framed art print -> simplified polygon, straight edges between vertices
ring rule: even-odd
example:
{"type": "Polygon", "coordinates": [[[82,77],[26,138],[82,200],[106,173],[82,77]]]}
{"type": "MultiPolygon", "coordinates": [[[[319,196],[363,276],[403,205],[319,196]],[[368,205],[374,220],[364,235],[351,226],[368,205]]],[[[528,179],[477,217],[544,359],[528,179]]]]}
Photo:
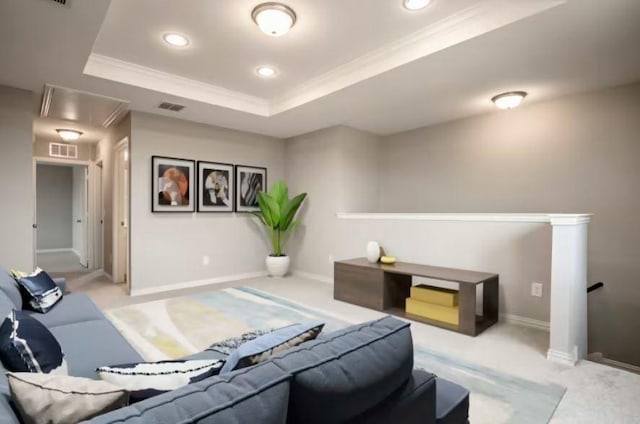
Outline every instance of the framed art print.
{"type": "Polygon", "coordinates": [[[195,212],[195,198],[194,194],[195,178],[195,162],[191,160],[156,156],[152,156],[152,212],[195,212]]]}
{"type": "Polygon", "coordinates": [[[232,164],[198,161],[197,164],[198,186],[198,201],[197,208],[198,212],[233,212],[234,192],[235,186],[234,181],[234,167],[232,164]]]}
{"type": "Polygon", "coordinates": [[[257,193],[266,190],[267,186],[267,169],[262,167],[256,167],[240,165],[235,165],[236,203],[236,211],[241,212],[249,212],[259,210],[258,204],[257,193]]]}

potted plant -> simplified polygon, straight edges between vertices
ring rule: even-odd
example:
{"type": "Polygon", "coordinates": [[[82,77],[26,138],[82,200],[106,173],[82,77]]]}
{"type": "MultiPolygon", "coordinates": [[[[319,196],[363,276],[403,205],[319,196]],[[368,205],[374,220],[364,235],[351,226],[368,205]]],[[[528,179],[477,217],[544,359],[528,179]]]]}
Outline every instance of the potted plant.
{"type": "Polygon", "coordinates": [[[260,210],[252,213],[257,216],[267,229],[269,234],[272,250],[271,254],[266,259],[266,264],[269,274],[273,277],[282,277],[287,273],[290,263],[290,258],[284,253],[284,246],[287,240],[287,236],[300,224],[300,221],[294,219],[300,207],[307,196],[307,193],[300,194],[289,200],[287,184],[283,181],[276,181],[269,192],[258,192],[258,203],[260,210]]]}

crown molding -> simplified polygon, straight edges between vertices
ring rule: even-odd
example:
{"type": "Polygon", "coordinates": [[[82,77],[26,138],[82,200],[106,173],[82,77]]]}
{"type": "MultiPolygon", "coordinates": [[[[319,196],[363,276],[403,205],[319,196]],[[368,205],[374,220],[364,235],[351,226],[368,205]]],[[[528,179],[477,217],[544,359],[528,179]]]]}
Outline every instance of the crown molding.
{"type": "Polygon", "coordinates": [[[272,99],[262,98],[136,64],[95,53],[91,54],[84,68],[85,74],[205,103],[265,117],[269,117],[285,112],[321,98],[358,83],[515,22],[564,4],[568,0],[487,0],[473,5],[407,36],[385,45],[309,80],[272,99]]]}
{"type": "Polygon", "coordinates": [[[179,97],[266,117],[270,116],[269,109],[269,102],[265,99],[195,80],[143,66],[100,54],[92,53],[89,57],[84,69],[84,74],[114,81],[179,97]]]}

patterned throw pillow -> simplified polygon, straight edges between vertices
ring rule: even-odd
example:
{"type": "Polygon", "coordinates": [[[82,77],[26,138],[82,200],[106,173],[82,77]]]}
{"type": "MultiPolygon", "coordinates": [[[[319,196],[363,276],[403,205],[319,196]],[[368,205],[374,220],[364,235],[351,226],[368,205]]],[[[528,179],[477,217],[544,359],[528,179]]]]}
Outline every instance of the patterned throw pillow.
{"type": "Polygon", "coordinates": [[[0,326],[0,358],[5,368],[13,372],[25,372],[58,374],[67,375],[67,365],[60,345],[48,329],[41,323],[24,312],[13,310],[4,320],[0,326]]]}
{"type": "Polygon", "coordinates": [[[60,424],[77,423],[111,411],[126,406],[128,402],[128,393],[123,389],[106,382],[77,377],[34,373],[7,373],[12,400],[24,423],[43,423],[60,424]]]}
{"type": "Polygon", "coordinates": [[[213,351],[221,353],[227,355],[229,355],[243,344],[247,342],[255,339],[258,337],[271,332],[275,330],[271,329],[272,330],[257,330],[245,333],[240,336],[227,339],[215,343],[205,350],[209,351],[213,351]]]}
{"type": "Polygon", "coordinates": [[[235,370],[251,366],[264,361],[277,353],[316,338],[324,326],[324,323],[316,323],[297,324],[282,328],[271,332],[243,344],[227,358],[226,362],[222,368],[221,373],[226,373],[235,370]]]}
{"type": "Polygon", "coordinates": [[[48,274],[38,267],[32,274],[28,274],[18,271],[12,271],[14,277],[23,290],[28,305],[35,311],[45,313],[49,311],[56,303],[62,299],[63,295],[62,291],[55,283],[48,274]]]}
{"type": "Polygon", "coordinates": [[[178,360],[174,361],[146,362],[99,367],[96,371],[101,379],[117,386],[122,387],[130,392],[130,402],[134,403],[157,395],[219,374],[224,362],[223,360],[178,360]]]}

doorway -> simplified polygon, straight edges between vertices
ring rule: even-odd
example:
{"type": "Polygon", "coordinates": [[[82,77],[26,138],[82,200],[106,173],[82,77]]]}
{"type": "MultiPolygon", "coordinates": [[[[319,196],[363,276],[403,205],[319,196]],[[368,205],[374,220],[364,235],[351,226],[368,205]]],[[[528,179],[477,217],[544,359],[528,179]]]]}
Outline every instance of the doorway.
{"type": "Polygon", "coordinates": [[[113,235],[114,242],[113,245],[113,278],[115,283],[122,283],[126,284],[127,290],[130,291],[129,232],[129,138],[124,138],[115,146],[114,151],[115,164],[114,169],[114,187],[113,218],[114,216],[113,235]]]}
{"type": "Polygon", "coordinates": [[[65,272],[82,272],[90,268],[89,253],[89,244],[90,234],[88,222],[89,210],[89,196],[88,165],[84,163],[77,163],[73,164],[42,160],[37,160],[34,165],[35,193],[35,213],[36,221],[34,225],[35,237],[35,262],[37,266],[50,272],[58,273],[65,272]]]}

